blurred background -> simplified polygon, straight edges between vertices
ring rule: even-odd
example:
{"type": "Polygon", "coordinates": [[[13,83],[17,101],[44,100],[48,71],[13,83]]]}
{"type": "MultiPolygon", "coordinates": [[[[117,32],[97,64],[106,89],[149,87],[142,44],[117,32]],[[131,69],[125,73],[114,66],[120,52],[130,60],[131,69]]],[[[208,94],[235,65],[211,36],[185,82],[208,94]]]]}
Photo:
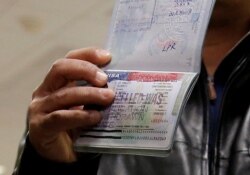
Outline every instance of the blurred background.
{"type": "Polygon", "coordinates": [[[105,42],[107,35],[114,2],[114,0],[57,0],[0,0],[0,94],[0,175],[10,175],[13,171],[18,145],[25,129],[26,112],[28,104],[30,103],[32,91],[39,85],[52,63],[57,59],[63,57],[69,50],[89,46],[96,46],[101,47],[105,46],[105,42]]]}

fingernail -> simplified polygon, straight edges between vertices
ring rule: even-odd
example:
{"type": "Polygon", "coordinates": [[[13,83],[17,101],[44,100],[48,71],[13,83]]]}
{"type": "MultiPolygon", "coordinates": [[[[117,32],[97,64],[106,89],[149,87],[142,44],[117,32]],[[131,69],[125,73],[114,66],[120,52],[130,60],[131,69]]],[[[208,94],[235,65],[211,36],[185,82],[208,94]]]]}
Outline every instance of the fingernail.
{"type": "Polygon", "coordinates": [[[107,74],[103,73],[105,72],[99,71],[96,73],[96,78],[98,81],[103,83],[107,81],[108,77],[107,74]]]}
{"type": "Polygon", "coordinates": [[[98,57],[107,57],[111,58],[111,56],[110,52],[106,50],[105,50],[100,49],[96,50],[96,55],[97,53],[98,57]]]}

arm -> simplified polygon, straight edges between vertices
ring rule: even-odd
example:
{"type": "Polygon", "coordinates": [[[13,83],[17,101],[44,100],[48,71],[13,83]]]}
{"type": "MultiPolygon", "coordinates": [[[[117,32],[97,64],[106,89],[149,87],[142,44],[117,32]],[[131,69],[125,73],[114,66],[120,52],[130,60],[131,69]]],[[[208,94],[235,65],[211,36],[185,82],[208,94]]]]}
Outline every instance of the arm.
{"type": "Polygon", "coordinates": [[[99,158],[90,154],[86,154],[80,157],[73,151],[73,141],[77,138],[80,129],[94,126],[101,120],[101,116],[98,111],[85,109],[84,106],[93,104],[106,106],[112,103],[114,96],[114,92],[106,88],[102,88],[107,82],[107,75],[102,72],[98,66],[102,66],[108,63],[111,59],[110,54],[102,50],[91,48],[85,48],[69,52],[66,56],[67,59],[60,59],[54,63],[41,85],[34,91],[31,103],[28,110],[28,132],[29,132],[19,166],[19,174],[36,174],[44,172],[40,174],[79,174],[90,174],[97,171],[99,158]],[[82,87],[76,86],[76,81],[85,80],[93,86],[84,86],[82,87]]]}
{"type": "Polygon", "coordinates": [[[18,166],[13,175],[25,175],[29,174],[42,175],[51,175],[49,174],[58,175],[72,175],[70,174],[79,175],[96,175],[100,156],[99,154],[84,154],[78,157],[77,161],[69,163],[60,162],[52,161],[43,157],[39,155],[31,144],[28,137],[27,138],[24,147],[23,153],[21,154],[19,166],[18,166]]]}

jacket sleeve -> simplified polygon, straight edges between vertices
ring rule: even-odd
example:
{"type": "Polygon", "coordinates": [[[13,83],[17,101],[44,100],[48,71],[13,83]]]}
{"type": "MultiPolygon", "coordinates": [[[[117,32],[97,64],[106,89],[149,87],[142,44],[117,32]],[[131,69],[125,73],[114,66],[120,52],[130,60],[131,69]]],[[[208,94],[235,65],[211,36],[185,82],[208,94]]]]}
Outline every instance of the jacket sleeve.
{"type": "Polygon", "coordinates": [[[84,154],[80,155],[77,162],[71,163],[60,163],[48,160],[40,156],[33,147],[30,142],[28,138],[29,137],[26,137],[26,141],[24,145],[23,151],[20,154],[19,160],[13,173],[13,175],[28,175],[26,174],[34,175],[67,175],[96,175],[97,173],[98,166],[100,157],[100,155],[94,154],[84,154]]]}

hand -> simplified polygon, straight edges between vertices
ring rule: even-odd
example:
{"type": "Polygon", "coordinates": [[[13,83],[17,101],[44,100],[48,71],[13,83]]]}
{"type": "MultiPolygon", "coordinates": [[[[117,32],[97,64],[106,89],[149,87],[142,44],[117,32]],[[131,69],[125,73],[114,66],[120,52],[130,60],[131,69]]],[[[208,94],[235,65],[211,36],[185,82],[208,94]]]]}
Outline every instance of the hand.
{"type": "Polygon", "coordinates": [[[96,125],[101,120],[101,116],[99,112],[95,110],[84,109],[84,105],[93,104],[106,106],[112,103],[114,97],[114,93],[112,90],[105,88],[100,88],[107,84],[107,75],[97,66],[102,66],[110,62],[111,58],[110,54],[106,51],[93,48],[85,48],[83,49],[75,50],[70,52],[66,55],[66,59],[60,59],[54,63],[40,86],[34,91],[31,103],[28,110],[29,134],[29,138],[31,143],[39,154],[44,157],[51,160],[61,162],[72,162],[76,160],[76,156],[72,148],[73,142],[76,135],[76,131],[80,128],[86,128],[96,125]],[[86,86],[82,87],[76,86],[76,80],[83,80],[94,86],[86,86]]]}

